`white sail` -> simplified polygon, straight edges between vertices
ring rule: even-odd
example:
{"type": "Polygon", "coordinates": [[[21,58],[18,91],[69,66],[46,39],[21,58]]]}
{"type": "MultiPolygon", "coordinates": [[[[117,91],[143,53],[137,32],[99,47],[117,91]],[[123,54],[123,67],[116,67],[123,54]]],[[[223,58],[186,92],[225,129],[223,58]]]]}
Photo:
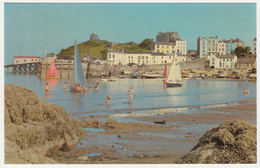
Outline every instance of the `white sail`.
{"type": "Polygon", "coordinates": [[[175,55],[170,71],[169,75],[167,79],[167,83],[182,83],[182,79],[181,74],[180,66],[177,58],[176,55],[175,55]]]}

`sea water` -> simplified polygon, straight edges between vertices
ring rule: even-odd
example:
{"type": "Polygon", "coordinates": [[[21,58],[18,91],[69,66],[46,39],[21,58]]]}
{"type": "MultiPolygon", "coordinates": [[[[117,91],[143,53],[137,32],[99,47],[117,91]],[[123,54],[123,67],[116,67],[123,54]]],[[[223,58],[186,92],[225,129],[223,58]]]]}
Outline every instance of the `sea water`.
{"type": "Polygon", "coordinates": [[[162,79],[117,79],[116,82],[103,82],[101,79],[93,79],[87,80],[88,87],[92,87],[92,91],[87,93],[81,94],[70,93],[68,87],[66,93],[63,92],[63,84],[70,81],[64,79],[58,80],[52,80],[40,79],[34,75],[14,75],[5,73],[5,84],[14,84],[18,86],[29,88],[38,94],[40,98],[47,102],[56,104],[61,106],[72,116],[88,117],[100,115],[110,115],[111,116],[121,114],[131,115],[132,114],[144,114],[148,115],[157,111],[158,113],[171,112],[173,111],[180,112],[182,108],[187,109],[192,106],[211,105],[227,103],[249,99],[256,98],[256,86],[253,82],[233,81],[196,80],[184,79],[184,84],[182,87],[170,88],[163,88],[163,84],[162,79]],[[133,86],[135,96],[132,104],[128,104],[129,98],[127,92],[131,86],[133,86]],[[50,86],[50,95],[45,95],[45,85],[47,81],[50,86]],[[113,96],[109,105],[105,103],[107,93],[113,96]],[[243,88],[250,89],[250,94],[244,95],[243,88]],[[99,83],[99,87],[97,91],[94,90],[97,80],[99,83]]]}

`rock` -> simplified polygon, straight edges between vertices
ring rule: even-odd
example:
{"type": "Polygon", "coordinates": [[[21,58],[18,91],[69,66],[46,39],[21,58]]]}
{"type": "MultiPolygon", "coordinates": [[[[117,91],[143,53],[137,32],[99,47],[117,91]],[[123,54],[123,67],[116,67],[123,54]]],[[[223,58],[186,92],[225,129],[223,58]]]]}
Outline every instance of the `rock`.
{"type": "Polygon", "coordinates": [[[81,156],[76,159],[78,160],[87,161],[89,159],[88,156],[81,156]]]}
{"type": "Polygon", "coordinates": [[[66,144],[68,143],[64,143],[60,149],[59,147],[59,150],[64,151],[69,151],[70,149],[68,145],[66,144]]]}
{"type": "Polygon", "coordinates": [[[201,163],[214,164],[218,163],[223,164],[228,163],[232,164],[239,163],[239,164],[244,163],[256,163],[256,126],[248,123],[244,121],[237,120],[231,121],[225,120],[227,121],[222,122],[218,127],[208,130],[199,140],[198,144],[187,154],[178,159],[176,163],[186,164],[189,163],[201,163]]]}
{"type": "Polygon", "coordinates": [[[115,128],[120,127],[120,123],[114,120],[110,120],[112,119],[108,120],[104,125],[103,128],[110,128],[114,129],[115,128]]]}
{"type": "MultiPolygon", "coordinates": [[[[13,159],[7,157],[5,161],[9,163],[15,163],[19,160],[23,160],[22,156],[23,157],[30,157],[26,158],[26,162],[35,163],[47,163],[42,159],[35,159],[31,156],[33,156],[41,158],[45,155],[47,155],[48,151],[57,146],[61,146],[66,142],[70,145],[76,145],[79,141],[85,135],[85,131],[81,127],[77,126],[74,120],[69,117],[69,116],[63,108],[57,105],[45,102],[38,97],[36,93],[26,88],[18,87],[14,85],[6,84],[5,87],[5,98],[4,96],[5,104],[4,112],[5,116],[5,139],[13,143],[18,146],[20,150],[24,151],[29,151],[30,154],[26,155],[15,155],[20,157],[19,159],[14,157],[13,159]]],[[[5,152],[11,152],[14,145],[5,146],[5,152]]]]}

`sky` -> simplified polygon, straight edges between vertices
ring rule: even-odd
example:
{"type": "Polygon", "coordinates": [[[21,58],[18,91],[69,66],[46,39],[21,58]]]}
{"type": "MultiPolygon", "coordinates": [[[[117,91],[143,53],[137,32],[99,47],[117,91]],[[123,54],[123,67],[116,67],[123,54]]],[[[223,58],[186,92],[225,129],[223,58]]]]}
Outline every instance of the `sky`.
{"type": "Polygon", "coordinates": [[[155,40],[158,32],[178,32],[181,39],[187,41],[187,50],[197,50],[197,39],[199,36],[204,37],[209,37],[218,36],[218,40],[234,38],[239,38],[251,47],[252,41],[256,36],[256,4],[242,3],[222,3],[218,4],[192,3],[157,3],[153,4],[149,3],[135,4],[119,4],[111,3],[103,4],[77,3],[73,4],[59,3],[5,3],[4,6],[4,59],[5,64],[12,63],[13,56],[39,56],[44,57],[45,47],[47,48],[47,53],[53,52],[57,54],[63,49],[73,45],[75,39],[79,45],[79,43],[89,40],[90,35],[93,33],[97,34],[101,40],[105,40],[113,42],[123,43],[132,41],[138,43],[142,42],[145,38],[151,38],[155,40]]]}

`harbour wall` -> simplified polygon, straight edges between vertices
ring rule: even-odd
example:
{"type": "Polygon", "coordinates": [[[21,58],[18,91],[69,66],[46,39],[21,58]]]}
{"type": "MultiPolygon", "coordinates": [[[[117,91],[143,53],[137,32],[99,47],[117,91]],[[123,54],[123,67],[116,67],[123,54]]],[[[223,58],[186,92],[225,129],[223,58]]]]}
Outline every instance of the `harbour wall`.
{"type": "MultiPolygon", "coordinates": [[[[115,72],[115,74],[120,75],[122,71],[126,70],[127,71],[133,71],[137,70],[142,73],[144,73],[148,71],[160,73],[163,73],[165,65],[164,64],[156,65],[151,65],[140,67],[134,66],[136,67],[122,66],[114,66],[107,64],[98,65],[91,62],[86,62],[88,63],[82,63],[83,72],[85,78],[95,78],[105,76],[109,76],[109,72],[115,72]]],[[[198,59],[200,60],[196,60],[181,62],[180,64],[181,70],[201,70],[208,69],[208,65],[207,61],[203,59],[198,59]]],[[[72,77],[73,64],[72,63],[68,63],[64,64],[60,63],[55,65],[58,72],[58,78],[63,79],[68,79],[72,77]]],[[[39,74],[38,74],[40,78],[46,78],[46,74],[50,64],[41,64],[39,74]]],[[[168,74],[171,67],[171,64],[167,64],[167,74],[168,74]]]]}

